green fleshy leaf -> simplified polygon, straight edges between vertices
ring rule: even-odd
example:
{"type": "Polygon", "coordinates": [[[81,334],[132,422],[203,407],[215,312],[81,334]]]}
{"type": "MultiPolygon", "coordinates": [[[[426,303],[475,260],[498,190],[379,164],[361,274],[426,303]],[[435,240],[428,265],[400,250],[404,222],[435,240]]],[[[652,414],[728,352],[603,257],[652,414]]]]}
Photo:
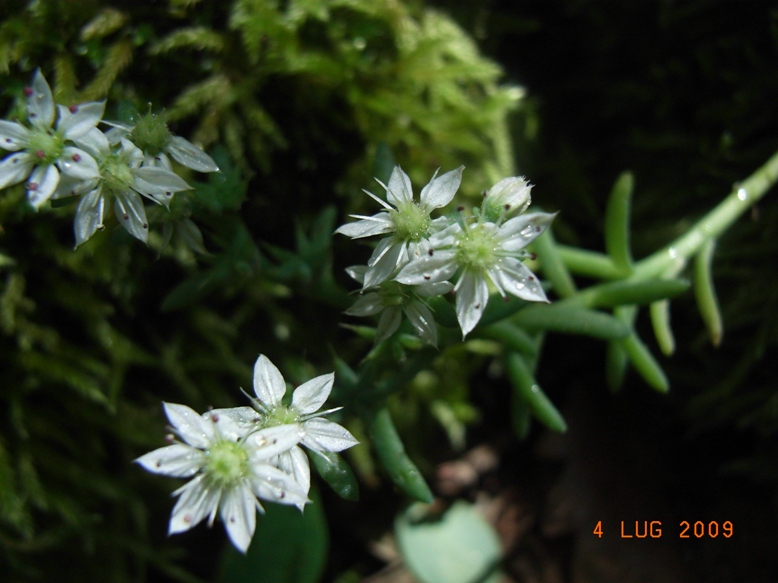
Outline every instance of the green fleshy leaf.
{"type": "Polygon", "coordinates": [[[312,453],[308,456],[319,474],[338,495],[346,500],[357,501],[359,498],[359,487],[355,476],[350,466],[341,456],[334,452],[310,452],[312,453]]]}
{"type": "Polygon", "coordinates": [[[433,500],[432,492],[417,467],[406,454],[404,446],[396,430],[388,409],[384,408],[377,412],[370,424],[369,431],[377,454],[388,474],[399,489],[412,498],[419,501],[429,503],[433,500]]]}
{"type": "Polygon", "coordinates": [[[712,261],[715,248],[715,240],[709,240],[703,247],[695,259],[694,274],[694,291],[700,313],[713,345],[718,347],[723,335],[723,325],[712,277],[712,261]]]}
{"type": "Polygon", "coordinates": [[[554,431],[563,432],[567,431],[567,426],[562,415],[538,385],[529,367],[523,358],[518,353],[510,352],[505,357],[506,370],[510,381],[514,389],[516,397],[523,401],[538,420],[554,431]]]}
{"type": "Polygon", "coordinates": [[[566,301],[566,305],[579,305],[589,308],[610,308],[621,305],[641,305],[664,299],[672,298],[681,294],[688,290],[690,286],[690,281],[682,279],[651,279],[653,280],[633,282],[628,280],[602,284],[588,288],[570,300],[566,301]]]}
{"type": "Polygon", "coordinates": [[[630,249],[630,211],[634,180],[632,174],[628,171],[621,174],[613,186],[605,213],[605,245],[607,253],[618,268],[622,269],[626,273],[631,273],[633,262],[630,249]]]}
{"type": "Polygon", "coordinates": [[[530,332],[549,331],[590,336],[596,338],[608,340],[623,338],[629,335],[630,331],[626,325],[612,316],[601,312],[562,305],[533,305],[525,308],[516,313],[512,318],[512,322],[530,332]]]}

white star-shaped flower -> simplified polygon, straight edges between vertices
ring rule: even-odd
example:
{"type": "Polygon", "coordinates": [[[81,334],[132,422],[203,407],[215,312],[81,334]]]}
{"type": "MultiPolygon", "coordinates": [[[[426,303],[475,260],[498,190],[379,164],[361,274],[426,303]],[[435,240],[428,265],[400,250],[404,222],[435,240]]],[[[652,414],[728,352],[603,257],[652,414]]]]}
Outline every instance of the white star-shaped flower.
{"type": "MultiPolygon", "coordinates": [[[[341,409],[340,407],[322,411],[318,411],[326,401],[332,389],[334,378],[334,373],[318,376],[300,385],[293,393],[290,406],[283,404],[282,400],[286,392],[286,385],[282,375],[272,362],[265,355],[260,355],[255,364],[253,382],[256,399],[251,399],[256,412],[246,407],[233,409],[232,417],[238,424],[246,426],[272,427],[282,425],[291,425],[299,428],[302,434],[300,444],[314,452],[340,452],[359,443],[348,430],[336,423],[322,417],[341,409]]],[[[301,448],[297,447],[285,452],[281,452],[275,462],[279,468],[292,474],[307,493],[310,483],[310,470],[307,457],[301,448]]]]}
{"type": "MultiPolygon", "coordinates": [[[[404,313],[420,337],[436,347],[437,343],[437,329],[432,311],[420,298],[446,294],[455,287],[447,281],[432,283],[427,282],[414,286],[408,286],[392,281],[386,281],[359,297],[353,306],[345,311],[346,314],[360,317],[381,314],[376,331],[376,344],[393,335],[401,325],[402,315],[404,313]]],[[[350,276],[360,283],[364,281],[367,266],[353,266],[346,269],[350,276]]]]}
{"type": "Polygon", "coordinates": [[[0,162],[0,189],[16,184],[27,179],[27,195],[30,203],[36,210],[50,198],[60,184],[60,175],[78,182],[92,180],[98,176],[98,165],[91,155],[83,149],[80,139],[97,125],[103,114],[106,102],[90,102],[68,108],[61,105],[55,106],[51,90],[43,75],[38,69],[33,78],[32,86],[27,89],[28,101],[27,105],[29,128],[19,123],[0,120],[0,148],[14,152],[0,162]],[[55,128],[54,121],[58,111],[59,118],[55,128]]]}
{"type": "Polygon", "coordinates": [[[89,239],[96,231],[102,229],[106,205],[113,201],[115,213],[120,223],[130,234],[144,242],[148,240],[148,226],[145,209],[140,194],[167,208],[174,193],[191,188],[186,182],[173,172],[160,167],[141,167],[144,158],[142,152],[125,138],[120,141],[120,147],[114,152],[103,132],[95,128],[82,137],[82,142],[94,155],[99,162],[100,171],[98,177],[90,181],[63,180],[54,194],[54,198],[83,194],[76,211],[74,226],[77,247],[89,239]]]}
{"type": "Polygon", "coordinates": [[[130,139],[144,154],[143,166],[159,166],[168,170],[173,170],[168,155],[182,165],[200,172],[215,172],[219,170],[214,160],[203,151],[184,138],[172,134],[161,116],[149,114],[134,116],[134,125],[118,122],[103,122],[113,127],[106,134],[113,145],[118,144],[123,138],[130,139]]]}
{"type": "Polygon", "coordinates": [[[547,229],[556,214],[536,213],[520,215],[501,224],[485,221],[482,212],[478,222],[469,225],[464,219],[461,223],[455,223],[431,236],[430,243],[434,251],[410,262],[400,271],[394,280],[407,285],[441,282],[450,279],[458,270],[460,274],[454,289],[456,293],[456,313],[464,337],[475,327],[480,320],[489,298],[488,282],[492,283],[503,297],[508,293],[529,301],[549,301],[538,279],[520,260],[530,255],[523,249],[547,229]]]}
{"type": "Polygon", "coordinates": [[[301,437],[300,429],[293,425],[284,425],[260,430],[239,426],[229,414],[220,414],[224,409],[200,415],[185,405],[164,403],[165,411],[174,432],[180,441],[146,454],[135,461],[150,472],[180,478],[193,478],[173,493],[178,499],[172,512],[169,527],[169,535],[189,530],[207,517],[211,526],[218,511],[233,545],[244,554],[248,548],[256,526],[256,510],[264,511],[258,499],[301,506],[308,502],[307,495],[293,477],[268,462],[297,445],[301,437]]]}
{"type": "Polygon", "coordinates": [[[392,234],[379,242],[368,262],[363,289],[374,286],[389,278],[395,270],[427,251],[426,240],[435,232],[447,224],[444,218],[432,220],[430,214],[432,210],[446,206],[453,198],[461,183],[463,166],[437,177],[437,171],[429,183],[422,189],[419,202],[414,201],[411,182],[407,174],[398,165],[392,172],[388,186],[376,179],[385,190],[388,204],[367,190],[363,191],[387,209],[372,216],[350,215],[361,220],[341,226],[335,231],[355,239],[376,235],[392,234]]]}

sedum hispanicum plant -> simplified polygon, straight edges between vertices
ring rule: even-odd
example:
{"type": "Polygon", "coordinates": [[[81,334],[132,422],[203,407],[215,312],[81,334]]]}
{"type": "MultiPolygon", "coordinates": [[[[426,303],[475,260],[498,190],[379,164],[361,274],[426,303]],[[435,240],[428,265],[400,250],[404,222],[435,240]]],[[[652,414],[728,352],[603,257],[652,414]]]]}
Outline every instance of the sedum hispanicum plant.
{"type": "Polygon", "coordinates": [[[26,180],[28,201],[37,210],[47,201],[75,197],[79,200],[74,221],[74,230],[77,247],[105,228],[106,211],[113,206],[114,213],[122,227],[135,238],[147,243],[149,227],[141,195],[154,202],[168,208],[174,194],[191,188],[173,169],[167,154],[183,165],[200,172],[215,172],[219,170],[212,158],[181,137],[173,136],[162,119],[150,113],[139,118],[134,126],[112,122],[112,128],[106,134],[98,128],[105,109],[105,102],[93,102],[67,107],[55,104],[49,84],[38,69],[29,88],[25,89],[28,127],[18,122],[0,120],[0,147],[15,152],[0,162],[0,189],[26,180]]]}
{"type": "Polygon", "coordinates": [[[291,405],[281,403],[287,387],[280,372],[264,354],[255,362],[253,383],[256,399],[252,399],[255,408],[240,407],[211,410],[201,415],[184,405],[163,403],[172,429],[168,439],[172,443],[177,436],[180,441],[148,453],[136,460],[144,469],[157,474],[193,479],[173,493],[179,497],[171,515],[169,534],[187,531],[207,517],[211,526],[218,510],[232,543],[244,554],[248,549],[256,526],[256,511],[265,512],[258,499],[296,506],[302,511],[310,488],[310,468],[308,459],[298,443],[318,455],[327,452],[340,452],[359,443],[343,426],[322,417],[342,408],[318,411],[330,395],[335,373],[318,376],[302,384],[293,392],[291,405]]]}
{"type": "Polygon", "coordinates": [[[452,201],[461,181],[463,167],[434,178],[422,189],[420,203],[414,202],[409,177],[397,166],[392,172],[388,186],[384,186],[388,199],[396,208],[391,207],[370,193],[367,193],[390,210],[371,217],[353,216],[362,220],[342,226],[335,232],[356,238],[392,233],[390,237],[380,240],[366,266],[349,267],[349,274],[363,284],[363,290],[376,289],[360,298],[345,314],[358,316],[381,315],[376,335],[377,342],[385,339],[399,329],[402,312],[406,315],[421,337],[434,346],[438,341],[432,312],[420,297],[433,297],[452,292],[456,294],[456,312],[463,338],[476,327],[489,301],[489,283],[505,298],[508,293],[527,301],[549,302],[539,280],[521,261],[533,256],[524,248],[545,232],[555,215],[547,213],[522,214],[531,203],[531,187],[523,177],[509,177],[501,180],[485,193],[480,207],[472,217],[461,214],[433,219],[429,216],[433,209],[443,207],[452,201]],[[456,285],[447,281],[457,275],[456,285]]]}

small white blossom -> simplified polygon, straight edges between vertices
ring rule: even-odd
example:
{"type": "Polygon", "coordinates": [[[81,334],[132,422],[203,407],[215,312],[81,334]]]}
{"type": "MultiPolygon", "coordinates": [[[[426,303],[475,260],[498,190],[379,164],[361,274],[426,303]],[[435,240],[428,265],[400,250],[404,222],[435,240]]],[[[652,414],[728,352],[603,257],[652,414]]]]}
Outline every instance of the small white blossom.
{"type": "Polygon", "coordinates": [[[83,149],[81,138],[96,126],[104,112],[105,102],[90,102],[68,108],[61,105],[55,106],[51,90],[43,75],[38,69],[33,78],[32,86],[27,89],[28,101],[27,105],[29,128],[19,123],[0,120],[0,147],[14,153],[0,161],[0,189],[27,180],[27,195],[30,203],[36,210],[50,198],[60,184],[60,175],[76,182],[94,180],[98,175],[98,166],[92,156],[83,149]],[[53,125],[58,110],[59,116],[57,124],[53,125]]]}
{"type": "MultiPolygon", "coordinates": [[[[437,329],[432,311],[420,298],[446,294],[455,287],[449,282],[424,283],[416,286],[408,286],[392,281],[384,281],[371,291],[360,296],[353,306],[345,311],[346,314],[356,316],[368,316],[381,314],[376,332],[376,343],[381,342],[396,332],[400,326],[403,312],[420,337],[432,345],[437,347],[437,329]]],[[[354,266],[346,269],[351,277],[363,284],[366,266],[354,266]]]]}
{"type": "Polygon", "coordinates": [[[520,260],[529,255],[524,248],[545,231],[556,214],[538,213],[519,215],[501,224],[485,221],[483,211],[479,217],[479,221],[471,225],[464,220],[460,223],[455,223],[429,238],[434,252],[408,263],[394,279],[406,285],[441,282],[450,279],[458,270],[460,275],[455,287],[457,316],[464,337],[478,324],[489,298],[488,282],[492,283],[503,298],[508,293],[528,301],[549,301],[537,277],[520,260]]]}
{"type": "MultiPolygon", "coordinates": [[[[286,385],[280,372],[266,356],[260,355],[255,364],[253,386],[257,398],[252,400],[255,410],[245,407],[232,409],[230,414],[235,422],[242,426],[268,427],[287,426],[297,427],[301,434],[300,444],[314,452],[339,452],[359,443],[347,429],[322,417],[342,408],[319,411],[331,392],[335,373],[318,376],[300,385],[294,392],[289,407],[281,402],[286,392],[286,385]]],[[[293,475],[306,494],[310,485],[310,470],[307,457],[300,447],[279,453],[274,463],[281,469],[293,475]]]]}
{"type": "Polygon", "coordinates": [[[157,167],[142,167],[143,153],[125,138],[120,141],[120,147],[114,152],[103,132],[95,128],[83,137],[82,141],[99,162],[99,175],[95,180],[81,182],[63,181],[54,194],[55,198],[66,196],[84,194],[76,211],[74,226],[77,247],[89,239],[96,231],[102,229],[106,205],[113,201],[115,213],[122,227],[135,237],[146,243],[148,236],[148,226],[145,209],[140,194],[157,203],[167,207],[174,193],[191,188],[185,181],[171,171],[157,167]]]}
{"type": "Polygon", "coordinates": [[[400,268],[412,259],[420,257],[427,249],[427,239],[435,232],[447,224],[444,218],[432,220],[430,214],[432,210],[446,206],[453,198],[461,182],[463,166],[437,177],[437,171],[429,183],[422,189],[419,203],[414,200],[410,179],[398,165],[391,174],[388,186],[376,179],[385,190],[388,204],[367,190],[363,191],[387,209],[372,216],[350,215],[361,220],[341,226],[335,231],[355,239],[376,235],[392,235],[379,242],[369,260],[364,279],[364,289],[374,286],[389,278],[396,269],[400,268]]]}
{"type": "Polygon", "coordinates": [[[217,172],[219,168],[211,157],[187,140],[179,136],[174,136],[168,129],[162,117],[150,113],[136,117],[134,125],[118,122],[103,122],[113,127],[106,134],[113,145],[117,144],[124,138],[128,139],[136,145],[144,154],[143,166],[159,166],[168,170],[173,169],[168,155],[182,165],[200,172],[217,172]]]}
{"type": "Polygon", "coordinates": [[[182,478],[193,478],[173,493],[178,499],[172,512],[169,527],[169,534],[179,533],[190,529],[207,517],[211,526],[218,510],[231,541],[238,550],[245,553],[252,539],[256,524],[256,510],[264,511],[258,499],[299,506],[308,502],[307,495],[293,477],[268,462],[297,445],[301,437],[300,429],[293,425],[284,425],[260,430],[242,427],[224,410],[213,411],[201,416],[185,405],[164,403],[165,411],[174,432],[180,441],[153,451],[135,460],[145,469],[153,473],[182,478]]]}

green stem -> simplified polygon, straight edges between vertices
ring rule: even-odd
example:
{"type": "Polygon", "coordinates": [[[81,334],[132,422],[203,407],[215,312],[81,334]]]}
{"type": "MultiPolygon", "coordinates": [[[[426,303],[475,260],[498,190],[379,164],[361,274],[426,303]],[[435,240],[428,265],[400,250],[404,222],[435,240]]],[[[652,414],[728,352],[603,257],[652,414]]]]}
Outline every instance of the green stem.
{"type": "Polygon", "coordinates": [[[669,270],[684,265],[689,258],[695,255],[708,240],[717,238],[723,232],[741,215],[763,197],[766,192],[778,181],[778,153],[776,153],[766,163],[747,179],[734,187],[730,195],[715,208],[702,218],[686,233],[662,249],[637,263],[631,279],[645,280],[660,276],[669,270]]]}

